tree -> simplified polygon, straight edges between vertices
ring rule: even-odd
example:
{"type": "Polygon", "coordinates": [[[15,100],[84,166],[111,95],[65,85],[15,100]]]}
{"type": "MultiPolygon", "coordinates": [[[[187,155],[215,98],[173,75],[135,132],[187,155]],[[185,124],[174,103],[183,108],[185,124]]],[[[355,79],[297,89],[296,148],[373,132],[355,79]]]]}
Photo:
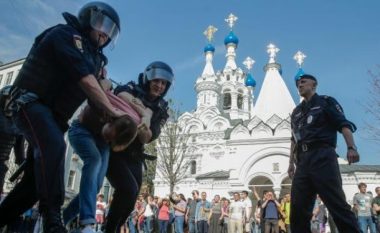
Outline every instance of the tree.
{"type": "Polygon", "coordinates": [[[369,98],[365,105],[366,110],[372,117],[371,121],[370,122],[366,121],[366,131],[371,135],[371,139],[380,142],[380,65],[377,66],[377,71],[375,74],[372,70],[369,73],[372,79],[371,80],[371,86],[369,98]]]}
{"type": "MultiPolygon", "coordinates": [[[[169,184],[171,194],[173,191],[175,186],[183,180],[186,176],[190,163],[192,159],[186,154],[188,147],[188,142],[191,135],[185,132],[184,129],[178,120],[180,114],[179,107],[175,108],[173,107],[170,111],[170,117],[168,121],[161,129],[161,134],[156,143],[157,161],[156,168],[158,171],[157,173],[161,178],[163,180],[169,184]]],[[[173,104],[170,100],[171,106],[173,106],[173,104]]]]}
{"type": "MultiPolygon", "coordinates": [[[[145,172],[144,171],[143,182],[143,186],[147,187],[147,192],[151,194],[154,193],[154,186],[153,181],[155,177],[157,160],[145,160],[145,161],[147,168],[145,172]]],[[[157,158],[157,152],[156,147],[157,141],[153,141],[145,146],[145,152],[150,155],[156,156],[157,158]]]]}

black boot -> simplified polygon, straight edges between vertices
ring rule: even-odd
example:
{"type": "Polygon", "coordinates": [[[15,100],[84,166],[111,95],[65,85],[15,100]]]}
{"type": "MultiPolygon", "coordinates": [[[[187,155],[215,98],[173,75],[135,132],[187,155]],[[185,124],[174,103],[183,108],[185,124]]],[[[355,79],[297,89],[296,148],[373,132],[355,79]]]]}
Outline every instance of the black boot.
{"type": "Polygon", "coordinates": [[[43,221],[43,232],[46,233],[67,233],[67,231],[63,225],[62,218],[61,220],[61,215],[60,211],[56,211],[48,210],[50,211],[45,211],[42,213],[43,221]]]}

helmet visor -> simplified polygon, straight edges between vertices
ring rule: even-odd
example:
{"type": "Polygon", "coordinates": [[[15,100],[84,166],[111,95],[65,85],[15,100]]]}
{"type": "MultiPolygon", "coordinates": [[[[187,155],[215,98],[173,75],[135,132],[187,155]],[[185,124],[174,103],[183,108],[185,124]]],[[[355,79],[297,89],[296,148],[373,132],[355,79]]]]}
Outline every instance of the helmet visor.
{"type": "Polygon", "coordinates": [[[106,15],[99,11],[92,11],[90,23],[91,27],[95,30],[105,33],[109,38],[112,42],[114,44],[116,43],[119,33],[119,29],[116,23],[110,18],[106,15]]]}
{"type": "Polygon", "coordinates": [[[172,83],[173,78],[173,74],[164,69],[158,68],[154,68],[147,71],[146,70],[146,75],[148,80],[158,79],[162,79],[168,81],[170,83],[172,83]]]}

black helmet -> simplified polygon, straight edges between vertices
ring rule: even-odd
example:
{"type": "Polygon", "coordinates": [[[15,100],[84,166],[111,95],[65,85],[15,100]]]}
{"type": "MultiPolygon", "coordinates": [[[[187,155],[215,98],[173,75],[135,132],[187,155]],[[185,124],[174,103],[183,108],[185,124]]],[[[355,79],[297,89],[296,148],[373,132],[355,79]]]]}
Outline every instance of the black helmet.
{"type": "Polygon", "coordinates": [[[156,79],[162,79],[167,81],[166,89],[165,90],[162,95],[162,97],[165,96],[173,81],[174,77],[174,75],[171,67],[167,64],[161,61],[157,61],[150,63],[145,69],[143,74],[140,74],[139,82],[143,87],[148,88],[148,85],[149,81],[156,79]]]}
{"type": "Polygon", "coordinates": [[[78,19],[83,29],[92,29],[100,31],[106,34],[109,38],[108,42],[102,47],[105,47],[111,40],[115,44],[120,31],[120,21],[119,17],[117,13],[111,6],[106,3],[102,2],[90,2],[83,6],[80,10],[78,14],[78,19]]]}

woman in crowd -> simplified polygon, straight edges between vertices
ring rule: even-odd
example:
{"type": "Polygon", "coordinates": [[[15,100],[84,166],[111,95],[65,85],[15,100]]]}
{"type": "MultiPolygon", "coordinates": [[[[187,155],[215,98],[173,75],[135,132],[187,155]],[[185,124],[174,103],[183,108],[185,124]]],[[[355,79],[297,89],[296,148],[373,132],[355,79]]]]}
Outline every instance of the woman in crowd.
{"type": "Polygon", "coordinates": [[[163,198],[158,204],[159,207],[158,212],[159,231],[159,233],[166,233],[167,231],[170,215],[169,217],[170,210],[170,206],[169,201],[167,198],[163,198]]]}
{"type": "Polygon", "coordinates": [[[223,202],[221,210],[221,216],[223,220],[222,233],[228,233],[228,229],[229,215],[229,209],[230,201],[228,199],[224,199],[223,202]]]}
{"type": "Polygon", "coordinates": [[[130,103],[133,108],[142,116],[142,124],[138,129],[137,137],[126,149],[120,152],[111,152],[107,177],[114,189],[113,201],[106,222],[105,233],[115,233],[117,227],[123,223],[129,215],[133,209],[134,204],[142,183],[142,178],[143,164],[147,154],[144,154],[144,144],[148,143],[157,138],[160,134],[161,128],[168,118],[168,103],[164,99],[165,94],[167,93],[174,77],[173,72],[170,66],[163,62],[152,62],[139,76],[138,83],[130,82],[125,85],[117,87],[114,92],[117,96],[130,103]]]}
{"type": "Polygon", "coordinates": [[[222,231],[223,222],[222,211],[222,204],[220,200],[220,196],[215,194],[211,209],[209,217],[209,228],[208,233],[221,233],[222,231]]]}

